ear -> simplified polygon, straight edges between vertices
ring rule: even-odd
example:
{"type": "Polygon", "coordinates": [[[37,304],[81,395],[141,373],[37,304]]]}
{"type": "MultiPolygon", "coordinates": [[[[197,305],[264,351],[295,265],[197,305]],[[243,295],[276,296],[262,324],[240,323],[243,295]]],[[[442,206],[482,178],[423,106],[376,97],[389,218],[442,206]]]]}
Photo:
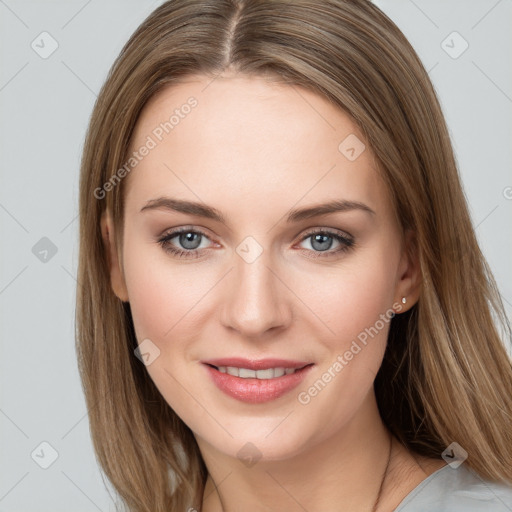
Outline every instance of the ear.
{"type": "Polygon", "coordinates": [[[123,274],[119,264],[119,259],[118,257],[114,234],[114,225],[109,211],[105,210],[102,214],[100,224],[103,241],[107,256],[107,260],[110,274],[112,290],[119,299],[124,302],[128,302],[128,294],[123,274]]]}
{"type": "Polygon", "coordinates": [[[403,313],[412,307],[418,300],[421,288],[421,271],[415,233],[411,230],[406,230],[404,237],[401,259],[399,265],[399,279],[396,286],[395,297],[395,303],[400,304],[400,308],[397,312],[403,313]],[[406,297],[406,303],[402,304],[402,297],[406,297]]]}

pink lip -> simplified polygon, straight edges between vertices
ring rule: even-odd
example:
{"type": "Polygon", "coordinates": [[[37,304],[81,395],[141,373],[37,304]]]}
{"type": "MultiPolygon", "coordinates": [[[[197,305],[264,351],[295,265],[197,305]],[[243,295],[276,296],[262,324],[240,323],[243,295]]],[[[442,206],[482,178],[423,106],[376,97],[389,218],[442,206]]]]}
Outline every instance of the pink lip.
{"type": "Polygon", "coordinates": [[[229,358],[231,359],[221,359],[204,362],[204,366],[216,386],[227,395],[240,401],[254,404],[267,402],[281,397],[299,385],[313,365],[301,362],[270,359],[255,361],[250,361],[243,359],[229,358]],[[292,374],[272,379],[241,378],[222,373],[212,366],[231,366],[256,370],[278,367],[291,368],[300,368],[292,374]]]}

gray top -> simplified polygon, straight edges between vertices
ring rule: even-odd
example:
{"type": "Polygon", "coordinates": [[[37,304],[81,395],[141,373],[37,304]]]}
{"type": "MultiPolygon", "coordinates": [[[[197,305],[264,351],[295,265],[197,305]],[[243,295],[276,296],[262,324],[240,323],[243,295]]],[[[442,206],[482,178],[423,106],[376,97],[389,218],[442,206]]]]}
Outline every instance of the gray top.
{"type": "Polygon", "coordinates": [[[429,476],[410,492],[393,512],[512,512],[512,486],[488,481],[483,479],[475,472],[463,464],[455,469],[448,465],[441,468],[429,476]]]}

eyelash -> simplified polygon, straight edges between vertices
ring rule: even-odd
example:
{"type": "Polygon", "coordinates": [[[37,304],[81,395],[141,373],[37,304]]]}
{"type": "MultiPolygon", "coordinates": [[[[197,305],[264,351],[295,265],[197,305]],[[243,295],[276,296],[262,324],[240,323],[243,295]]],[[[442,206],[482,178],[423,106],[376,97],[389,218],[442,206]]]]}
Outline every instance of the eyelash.
{"type": "MultiPolygon", "coordinates": [[[[203,237],[208,238],[208,236],[202,231],[185,227],[174,230],[166,234],[157,241],[165,251],[179,258],[196,258],[200,257],[201,249],[185,250],[174,247],[170,244],[170,240],[180,234],[185,233],[192,233],[201,235],[203,237]]],[[[327,229],[320,229],[322,230],[310,231],[299,241],[302,242],[313,236],[318,234],[331,236],[337,240],[341,245],[337,250],[315,251],[304,249],[309,252],[313,252],[317,255],[309,257],[315,259],[319,257],[324,258],[331,257],[336,254],[341,254],[346,252],[354,247],[354,240],[350,237],[341,235],[340,233],[327,229]]]]}

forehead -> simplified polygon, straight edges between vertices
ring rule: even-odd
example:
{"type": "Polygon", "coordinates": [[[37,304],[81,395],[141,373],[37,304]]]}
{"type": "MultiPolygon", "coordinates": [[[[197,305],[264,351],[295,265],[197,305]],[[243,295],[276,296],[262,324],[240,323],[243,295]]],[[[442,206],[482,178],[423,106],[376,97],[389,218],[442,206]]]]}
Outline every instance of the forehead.
{"type": "Polygon", "coordinates": [[[252,210],[257,204],[260,208],[267,202],[281,199],[283,207],[292,206],[303,198],[305,203],[340,198],[370,202],[377,205],[386,201],[384,187],[372,153],[354,120],[342,110],[319,95],[296,86],[279,84],[260,79],[239,76],[211,78],[196,76],[165,88],[149,101],[139,117],[131,143],[130,154],[145,145],[152,147],[129,175],[128,197],[137,202],[166,194],[203,200],[220,207],[232,203],[234,197],[247,199],[235,205],[240,209],[252,210]]]}

